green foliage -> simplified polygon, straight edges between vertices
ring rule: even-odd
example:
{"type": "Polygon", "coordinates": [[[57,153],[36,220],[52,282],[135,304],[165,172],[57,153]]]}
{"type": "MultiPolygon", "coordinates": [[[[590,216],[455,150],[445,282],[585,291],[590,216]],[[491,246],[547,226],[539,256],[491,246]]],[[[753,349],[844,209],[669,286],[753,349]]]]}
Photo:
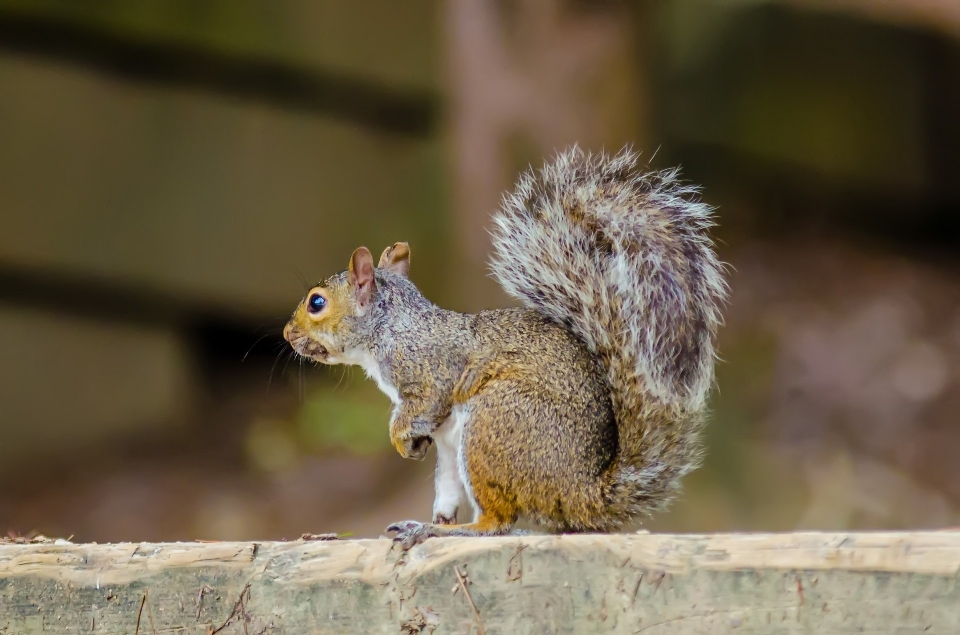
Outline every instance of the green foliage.
{"type": "Polygon", "coordinates": [[[309,393],[296,418],[297,434],[308,450],[319,451],[337,449],[356,454],[374,454],[390,448],[387,426],[389,419],[390,405],[388,399],[378,391],[371,382],[353,383],[347,390],[326,385],[317,388],[309,393]]]}

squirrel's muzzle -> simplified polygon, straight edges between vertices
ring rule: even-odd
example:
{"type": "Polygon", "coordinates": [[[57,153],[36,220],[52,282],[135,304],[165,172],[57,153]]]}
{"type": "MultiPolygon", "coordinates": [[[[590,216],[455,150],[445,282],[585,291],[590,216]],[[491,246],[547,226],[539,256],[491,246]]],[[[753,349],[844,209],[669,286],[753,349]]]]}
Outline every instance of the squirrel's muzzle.
{"type": "Polygon", "coordinates": [[[288,323],[285,327],[283,333],[284,338],[299,355],[311,358],[317,361],[323,362],[327,359],[329,352],[327,348],[312,339],[302,330],[292,323],[288,323]]]}

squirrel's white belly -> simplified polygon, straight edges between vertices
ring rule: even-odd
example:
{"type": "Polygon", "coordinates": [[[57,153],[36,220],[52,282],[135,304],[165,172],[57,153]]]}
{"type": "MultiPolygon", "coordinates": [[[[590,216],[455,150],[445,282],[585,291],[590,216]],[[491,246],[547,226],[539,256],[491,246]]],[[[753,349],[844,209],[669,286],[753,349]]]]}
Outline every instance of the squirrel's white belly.
{"type": "MultiPolygon", "coordinates": [[[[457,515],[464,502],[469,502],[472,509],[474,523],[479,516],[479,509],[474,498],[468,477],[463,449],[463,428],[470,416],[470,403],[454,406],[450,415],[434,433],[433,437],[437,451],[437,467],[435,477],[436,494],[433,511],[434,521],[439,515],[449,519],[457,515]]],[[[462,523],[464,519],[457,519],[462,523]]]]}
{"type": "MultiPolygon", "coordinates": [[[[435,499],[433,511],[434,521],[439,516],[449,519],[456,517],[465,500],[470,504],[473,514],[473,523],[479,517],[480,511],[473,495],[466,467],[466,460],[463,448],[463,428],[470,415],[470,401],[464,404],[454,406],[449,417],[435,431],[432,436],[437,449],[437,466],[435,476],[435,499]]],[[[384,379],[379,363],[369,351],[346,351],[339,363],[358,365],[364,370],[368,377],[374,380],[382,392],[388,396],[395,405],[395,409],[401,405],[401,401],[397,388],[384,379]]]]}

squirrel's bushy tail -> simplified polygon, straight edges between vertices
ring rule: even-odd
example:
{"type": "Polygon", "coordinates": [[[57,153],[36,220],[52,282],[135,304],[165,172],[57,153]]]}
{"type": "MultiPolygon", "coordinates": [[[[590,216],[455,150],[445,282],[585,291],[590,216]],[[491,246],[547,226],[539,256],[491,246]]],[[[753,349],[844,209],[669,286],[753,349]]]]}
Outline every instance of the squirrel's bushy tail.
{"type": "Polygon", "coordinates": [[[712,209],[698,200],[698,189],[678,183],[676,170],[643,173],[637,170],[638,155],[626,149],[615,156],[587,154],[575,146],[538,172],[529,171],[521,177],[514,192],[505,196],[500,212],[494,217],[492,273],[506,291],[523,303],[573,330],[600,357],[606,369],[619,432],[620,449],[610,483],[609,504],[617,525],[636,513],[648,513],[664,507],[679,489],[681,477],[699,465],[702,452],[699,438],[713,376],[715,334],[721,318],[719,308],[728,288],[707,231],[712,225],[712,209]]]}

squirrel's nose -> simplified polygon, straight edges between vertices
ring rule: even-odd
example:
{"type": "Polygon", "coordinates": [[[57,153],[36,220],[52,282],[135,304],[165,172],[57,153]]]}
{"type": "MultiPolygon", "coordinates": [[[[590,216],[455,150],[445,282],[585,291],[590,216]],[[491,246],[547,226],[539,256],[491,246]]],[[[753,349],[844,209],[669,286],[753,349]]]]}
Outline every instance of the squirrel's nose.
{"type": "Polygon", "coordinates": [[[290,342],[291,340],[292,333],[295,328],[291,323],[285,325],[283,332],[283,336],[286,341],[290,342]]]}

